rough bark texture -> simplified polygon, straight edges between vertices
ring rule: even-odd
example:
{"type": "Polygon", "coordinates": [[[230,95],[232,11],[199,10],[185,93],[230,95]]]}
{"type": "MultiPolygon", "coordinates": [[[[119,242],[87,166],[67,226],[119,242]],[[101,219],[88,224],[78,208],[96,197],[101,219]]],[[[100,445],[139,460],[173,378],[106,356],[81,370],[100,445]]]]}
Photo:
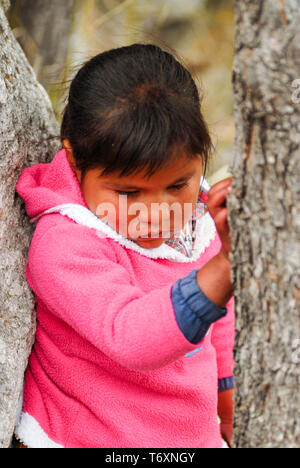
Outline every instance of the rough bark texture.
{"type": "Polygon", "coordinates": [[[21,171],[27,166],[40,162],[49,162],[58,148],[56,140],[46,140],[51,136],[58,135],[58,129],[47,94],[39,84],[20,47],[11,32],[2,7],[8,8],[9,2],[1,0],[0,5],[0,253],[0,369],[0,448],[9,446],[13,432],[19,397],[22,388],[23,376],[30,350],[33,342],[35,325],[34,314],[35,306],[34,297],[25,280],[25,269],[28,250],[33,230],[25,211],[23,202],[15,191],[15,186],[21,171]]]}
{"type": "Polygon", "coordinates": [[[300,104],[292,84],[300,75],[300,0],[236,0],[236,55],[233,78],[235,99],[236,137],[236,155],[232,169],[234,176],[233,193],[229,200],[230,220],[233,247],[232,260],[232,271],[235,284],[236,310],[235,380],[236,384],[235,431],[235,445],[240,448],[284,447],[300,447],[300,319],[300,104]]]}
{"type": "Polygon", "coordinates": [[[10,0],[0,0],[0,7],[2,7],[3,8],[5,12],[9,9],[10,5],[10,0]]]}

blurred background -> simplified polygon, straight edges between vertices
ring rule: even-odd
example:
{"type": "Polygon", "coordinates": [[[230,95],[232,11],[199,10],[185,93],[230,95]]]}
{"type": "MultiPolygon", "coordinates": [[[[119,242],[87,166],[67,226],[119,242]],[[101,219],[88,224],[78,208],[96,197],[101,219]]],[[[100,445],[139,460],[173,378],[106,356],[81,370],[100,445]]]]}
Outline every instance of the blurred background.
{"type": "Polygon", "coordinates": [[[68,89],[73,76],[86,60],[105,50],[138,42],[156,44],[176,54],[178,59],[191,71],[203,99],[202,110],[209,126],[215,147],[214,158],[209,168],[207,180],[212,185],[230,174],[230,169],[233,159],[234,133],[233,106],[233,97],[231,81],[234,49],[234,23],[233,0],[50,0],[11,0],[11,7],[8,13],[9,22],[17,39],[21,45],[39,80],[49,94],[58,122],[61,122],[63,110],[66,104],[68,89]]]}

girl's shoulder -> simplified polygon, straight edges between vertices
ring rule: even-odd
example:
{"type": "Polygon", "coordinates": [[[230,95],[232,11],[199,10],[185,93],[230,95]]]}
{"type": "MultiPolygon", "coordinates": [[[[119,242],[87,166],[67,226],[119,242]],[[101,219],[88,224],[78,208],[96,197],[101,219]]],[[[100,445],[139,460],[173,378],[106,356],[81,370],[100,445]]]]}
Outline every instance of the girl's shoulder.
{"type": "Polygon", "coordinates": [[[114,247],[108,238],[99,234],[96,230],[77,223],[71,219],[58,213],[53,213],[41,217],[38,221],[31,241],[28,258],[29,260],[33,258],[45,261],[52,260],[63,255],[65,259],[67,256],[78,255],[91,258],[104,256],[112,260],[116,259],[114,247]]]}

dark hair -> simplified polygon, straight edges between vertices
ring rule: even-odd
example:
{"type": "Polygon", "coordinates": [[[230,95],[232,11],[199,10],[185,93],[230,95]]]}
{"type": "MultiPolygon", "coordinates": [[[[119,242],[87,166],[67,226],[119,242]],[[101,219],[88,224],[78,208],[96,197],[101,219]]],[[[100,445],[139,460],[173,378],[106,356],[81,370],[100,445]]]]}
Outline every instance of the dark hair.
{"type": "Polygon", "coordinates": [[[208,130],[202,115],[199,93],[190,72],[171,54],[152,44],[134,44],[100,53],[85,63],[75,76],[70,86],[68,102],[64,112],[61,129],[61,140],[69,139],[77,166],[82,172],[83,178],[88,170],[104,166],[103,175],[119,170],[121,176],[145,170],[149,177],[159,169],[168,166],[184,151],[189,158],[202,157],[205,173],[212,145],[208,130]]]}

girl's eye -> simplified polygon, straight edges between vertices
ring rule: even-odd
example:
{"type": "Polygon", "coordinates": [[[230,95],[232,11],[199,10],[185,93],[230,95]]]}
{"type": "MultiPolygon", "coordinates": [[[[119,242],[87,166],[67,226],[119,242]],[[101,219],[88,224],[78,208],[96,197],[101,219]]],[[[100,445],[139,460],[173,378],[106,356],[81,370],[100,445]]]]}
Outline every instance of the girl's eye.
{"type": "MultiPolygon", "coordinates": [[[[119,195],[123,195],[132,196],[136,195],[140,193],[139,191],[127,191],[115,190],[119,195]]],[[[183,183],[169,187],[172,190],[179,190],[189,185],[187,184],[189,183],[185,182],[183,183]]]]}
{"type": "Polygon", "coordinates": [[[178,185],[174,185],[170,187],[170,189],[175,190],[179,190],[189,185],[187,184],[189,183],[185,182],[183,183],[182,183],[178,185]]]}
{"type": "Polygon", "coordinates": [[[116,190],[116,194],[117,193],[120,195],[125,195],[129,196],[138,194],[140,192],[136,191],[124,191],[116,190]]]}

